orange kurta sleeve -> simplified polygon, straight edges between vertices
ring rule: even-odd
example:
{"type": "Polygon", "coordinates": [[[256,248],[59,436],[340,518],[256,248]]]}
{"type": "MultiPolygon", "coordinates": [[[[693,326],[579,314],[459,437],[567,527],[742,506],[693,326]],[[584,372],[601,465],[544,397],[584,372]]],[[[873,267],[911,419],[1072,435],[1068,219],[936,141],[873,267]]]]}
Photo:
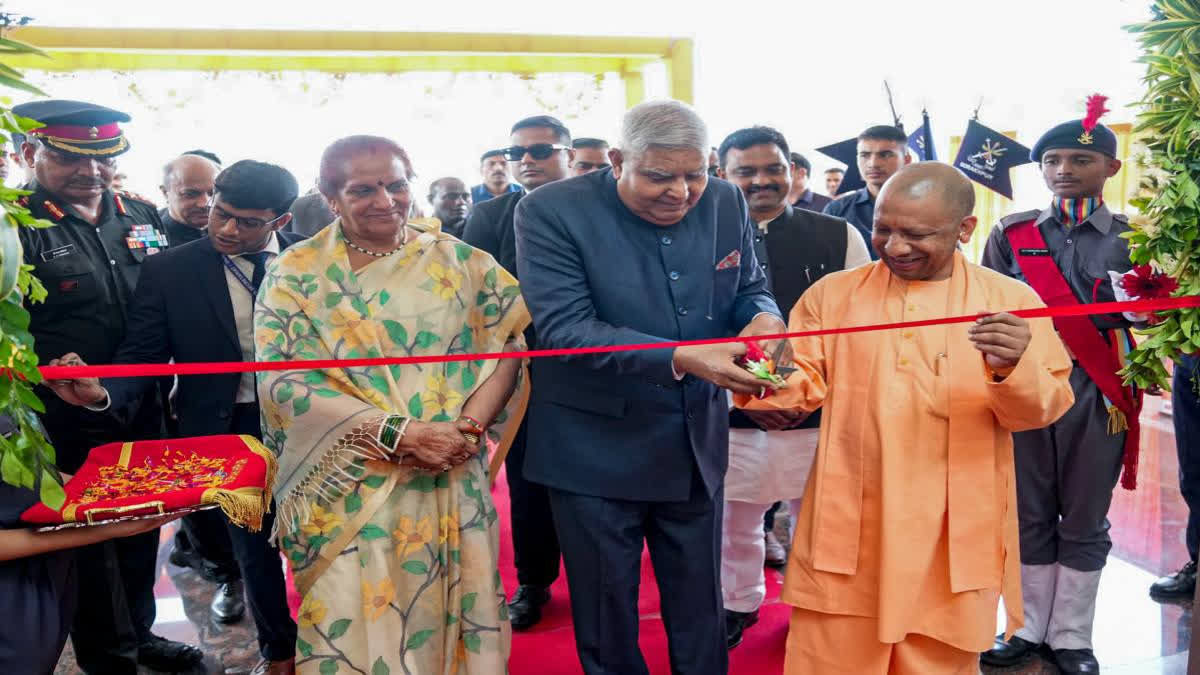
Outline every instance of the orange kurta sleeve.
{"type": "MultiPolygon", "coordinates": [[[[1012,432],[1043,428],[1057,421],[1074,403],[1074,394],[1069,382],[1072,362],[1050,319],[1041,318],[1029,320],[1032,337],[1026,350],[1012,371],[1000,381],[990,382],[988,386],[990,405],[1000,427],[1012,432]]],[[[1041,307],[1041,303],[1033,298],[1023,299],[1022,308],[1041,307]]]]}
{"type": "MultiPolygon", "coordinates": [[[[791,339],[795,371],[786,380],[787,386],[762,399],[743,394],[734,394],[733,400],[736,407],[751,410],[800,410],[810,412],[822,406],[827,392],[826,369],[824,342],[822,337],[804,337],[791,339]]],[[[820,281],[804,294],[792,309],[789,319],[788,332],[802,332],[821,329],[820,305],[823,285],[820,281]]]]}

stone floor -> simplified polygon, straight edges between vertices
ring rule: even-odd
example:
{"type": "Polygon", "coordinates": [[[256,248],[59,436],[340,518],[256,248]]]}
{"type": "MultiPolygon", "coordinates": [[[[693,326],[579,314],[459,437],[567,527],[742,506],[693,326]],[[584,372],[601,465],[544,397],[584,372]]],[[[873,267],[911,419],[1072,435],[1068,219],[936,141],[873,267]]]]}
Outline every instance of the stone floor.
{"type": "MultiPolygon", "coordinates": [[[[1107,675],[1182,675],[1186,670],[1190,634],[1191,602],[1159,603],[1150,599],[1146,590],[1157,576],[1177,569],[1187,560],[1183,541],[1187,512],[1178,491],[1178,471],[1171,418],[1160,413],[1160,399],[1148,396],[1143,417],[1143,441],[1138,490],[1130,492],[1118,488],[1110,515],[1114,547],[1102,580],[1094,634],[1097,655],[1107,675]]],[[[254,627],[248,619],[234,626],[220,626],[209,619],[208,605],[214,587],[191,571],[175,567],[167,561],[173,529],[164,529],[160,557],[162,571],[157,584],[158,610],[157,633],[165,637],[200,645],[207,654],[205,667],[195,672],[207,675],[248,673],[258,661],[254,627]]],[[[1005,669],[983,668],[986,675],[1050,675],[1059,672],[1050,663],[1037,659],[1020,667],[1005,669]]],[[[55,675],[78,674],[69,644],[55,675]]]]}

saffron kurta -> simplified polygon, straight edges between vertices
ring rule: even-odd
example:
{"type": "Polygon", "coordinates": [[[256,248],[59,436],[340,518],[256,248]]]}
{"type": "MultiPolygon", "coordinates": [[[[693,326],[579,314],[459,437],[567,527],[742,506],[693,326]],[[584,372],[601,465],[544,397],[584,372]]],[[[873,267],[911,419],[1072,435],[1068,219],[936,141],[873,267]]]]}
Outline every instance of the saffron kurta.
{"type": "MultiPolygon", "coordinates": [[[[878,641],[896,644],[915,632],[966,651],[982,651],[991,646],[998,598],[1003,592],[1012,630],[1022,615],[1019,585],[1017,527],[1011,431],[1042,427],[1060,417],[1074,399],[1067,379],[1072,365],[1049,320],[1031,320],[1032,340],[1016,367],[999,382],[968,338],[967,324],[803,338],[792,341],[799,370],[789,378],[787,388],[762,401],[738,398],[738,404],[752,409],[824,407],[819,446],[796,529],[782,598],[789,604],[818,612],[878,618],[878,641]]],[[[880,262],[827,276],[807,292],[792,310],[789,331],[802,331],[1037,307],[1042,303],[1028,286],[972,264],[957,253],[951,278],[935,282],[908,282],[893,276],[880,262]]]]}

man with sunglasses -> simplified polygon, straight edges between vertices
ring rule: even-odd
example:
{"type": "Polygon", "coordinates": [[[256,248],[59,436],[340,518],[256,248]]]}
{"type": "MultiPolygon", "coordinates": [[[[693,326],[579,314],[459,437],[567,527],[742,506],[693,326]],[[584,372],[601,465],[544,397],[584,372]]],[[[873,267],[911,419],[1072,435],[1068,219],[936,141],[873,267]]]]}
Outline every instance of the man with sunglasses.
{"type": "MultiPolygon", "coordinates": [[[[111,190],[117,157],[131,147],[119,124],[131,120],[127,114],[91,103],[65,100],[41,100],[14,106],[13,113],[42,122],[24,137],[19,151],[34,175],[23,201],[32,214],[56,225],[45,229],[19,228],[24,258],[48,292],[43,303],[27,303],[37,353],[43,363],[70,350],[95,363],[110,363],[127,329],[127,317],[143,262],[168,246],[155,205],[130,194],[111,190]]],[[[85,673],[133,674],[140,664],[164,671],[188,670],[202,661],[201,651],[185,644],[165,640],[150,633],[155,617],[154,585],[159,533],[155,531],[87,547],[77,553],[79,585],[71,636],[77,661],[85,673]]],[[[158,396],[148,396],[131,412],[129,425],[119,425],[63,403],[46,388],[37,388],[46,410],[40,417],[48,439],[55,447],[58,467],[67,474],[79,470],[91,448],[109,442],[159,438],[164,418],[158,396]]]]}
{"type": "MultiPolygon", "coordinates": [[[[516,206],[527,193],[547,184],[566,178],[575,155],[569,130],[557,119],[544,115],[521,119],[511,129],[511,147],[504,149],[504,155],[523,190],[486,201],[475,206],[468,219],[462,237],[465,242],[492,254],[503,267],[516,275],[516,256],[514,218],[516,206]]],[[[526,424],[522,421],[505,462],[510,493],[514,556],[519,585],[508,607],[513,630],[526,630],[541,619],[541,609],[550,599],[550,585],[557,579],[560,566],[560,550],[550,510],[549,498],[545,486],[525,481],[523,468],[525,453],[526,424]]],[[[532,329],[527,331],[526,340],[532,348],[534,340],[532,329]]]]}
{"type": "MultiPolygon", "coordinates": [[[[297,181],[286,169],[270,164],[243,159],[222,171],[214,180],[214,200],[207,228],[209,236],[157,256],[146,265],[130,312],[129,329],[113,363],[224,362],[253,360],[253,299],[271,261],[302,236],[280,231],[292,219],[289,210],[298,193],[297,181]]],[[[202,558],[216,562],[225,582],[214,603],[214,620],[226,622],[215,602],[224,595],[241,595],[244,579],[249,606],[257,628],[262,661],[254,673],[292,674],[297,628],[289,614],[279,554],[270,539],[272,514],[257,534],[231,524],[216,510],[187,515],[184,521],[202,558]]],[[[242,433],[262,438],[254,373],[202,375],[180,378],[177,396],[180,434],[185,437],[242,433]]],[[[54,392],[66,401],[124,422],[154,387],[154,378],[87,379],[54,381],[54,392]]],[[[71,353],[60,360],[79,363],[71,353]]]]}

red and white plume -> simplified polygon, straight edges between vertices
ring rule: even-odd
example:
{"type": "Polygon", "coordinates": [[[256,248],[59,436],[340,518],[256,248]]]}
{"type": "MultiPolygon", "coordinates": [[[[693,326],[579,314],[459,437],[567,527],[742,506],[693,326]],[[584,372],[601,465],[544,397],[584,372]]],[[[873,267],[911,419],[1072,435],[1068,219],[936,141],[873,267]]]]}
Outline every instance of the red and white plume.
{"type": "Polygon", "coordinates": [[[1086,115],[1082,122],[1083,129],[1087,132],[1091,132],[1097,125],[1101,116],[1110,111],[1103,106],[1109,98],[1097,93],[1088,97],[1086,104],[1086,115]]]}

